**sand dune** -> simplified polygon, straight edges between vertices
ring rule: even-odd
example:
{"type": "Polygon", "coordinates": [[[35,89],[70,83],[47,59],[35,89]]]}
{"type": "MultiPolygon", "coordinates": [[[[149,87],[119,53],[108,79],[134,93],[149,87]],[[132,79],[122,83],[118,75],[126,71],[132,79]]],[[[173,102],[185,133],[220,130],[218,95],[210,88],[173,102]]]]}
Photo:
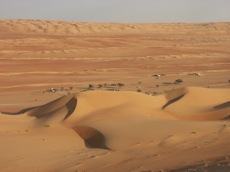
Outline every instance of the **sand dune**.
{"type": "MultiPolygon", "coordinates": [[[[229,105],[230,95],[230,89],[213,89],[190,87],[189,88],[177,89],[162,95],[156,96],[150,96],[142,93],[130,92],[92,91],[78,93],[65,96],[40,106],[24,109],[16,113],[9,115],[2,113],[0,117],[5,122],[17,114],[19,121],[12,121],[20,132],[23,127],[17,123],[20,122],[25,123],[24,130],[27,130],[27,137],[32,137],[33,134],[39,131],[41,136],[47,138],[51,145],[55,140],[57,134],[61,138],[65,137],[65,142],[70,142],[71,138],[75,140],[75,147],[71,146],[71,150],[79,152],[70,158],[72,162],[68,163],[69,160],[61,160],[64,152],[55,157],[55,162],[59,162],[64,165],[58,168],[51,165],[45,166],[41,165],[51,158],[47,153],[36,155],[39,160],[32,162],[33,167],[43,170],[60,170],[69,171],[78,170],[117,171],[113,168],[117,168],[122,171],[138,171],[143,168],[143,170],[156,170],[163,169],[167,171],[184,167],[191,165],[212,162],[212,159],[229,157],[229,139],[226,139],[229,135],[230,128],[228,120],[230,111],[229,105]],[[85,160],[82,150],[87,150],[89,157],[96,157],[97,160],[85,160]],[[78,134],[69,134],[65,135],[64,130],[73,131],[78,134]],[[223,149],[218,149],[221,144],[223,149]],[[104,154],[100,156],[100,152],[104,154]]],[[[29,159],[30,153],[27,152],[32,148],[18,146],[26,152],[19,155],[24,159],[16,163],[24,170],[30,169],[25,166],[29,159]]],[[[1,154],[9,159],[14,153],[9,153],[1,140],[1,154]]],[[[43,147],[35,140],[30,142],[33,146],[42,151],[46,147],[48,143],[43,143],[43,147]]],[[[2,164],[0,166],[3,171],[7,171],[13,168],[2,164]]],[[[28,142],[15,138],[20,145],[28,142]]],[[[4,132],[1,133],[6,140],[12,138],[4,136],[4,132]]],[[[13,136],[14,132],[9,129],[9,133],[13,136]]],[[[63,151],[68,151],[68,148],[64,146],[63,151]]],[[[16,164],[12,160],[10,164],[16,164]]]]}
{"type": "Polygon", "coordinates": [[[175,101],[163,109],[171,113],[175,114],[178,118],[194,120],[217,120],[224,119],[229,117],[229,97],[228,95],[230,94],[229,90],[220,90],[200,88],[190,88],[185,91],[185,89],[181,89],[175,94],[173,90],[172,93],[167,93],[170,95],[174,93],[175,98],[171,100],[175,100],[175,101]]]}
{"type": "MultiPolygon", "coordinates": [[[[187,88],[180,88],[165,93],[165,95],[151,96],[142,93],[132,92],[127,92],[125,91],[121,92],[101,91],[85,92],[64,96],[41,106],[24,109],[15,114],[19,115],[21,114],[25,114],[29,116],[34,116],[39,119],[42,118],[51,118],[56,115],[58,110],[65,109],[65,113],[62,113],[63,117],[59,122],[68,120],[64,123],[73,123],[68,121],[82,120],[90,116],[90,118],[99,112],[106,110],[117,111],[120,109],[128,114],[138,114],[142,116],[144,114],[148,115],[153,114],[152,117],[158,118],[159,117],[163,119],[170,116],[174,117],[179,115],[184,119],[190,120],[190,118],[193,120],[213,120],[220,120],[229,117],[229,109],[230,89],[212,89],[193,87],[187,88]],[[156,111],[170,113],[167,115],[157,115],[156,111]],[[143,113],[143,109],[148,110],[143,113]],[[214,118],[212,112],[215,112],[214,118]]],[[[100,117],[105,116],[101,114],[100,117]]]]}
{"type": "Polygon", "coordinates": [[[230,146],[230,126],[229,122],[230,108],[230,93],[229,89],[230,77],[230,48],[230,23],[182,23],[148,24],[92,23],[32,20],[0,20],[0,171],[6,172],[17,171],[54,171],[79,172],[88,171],[111,172],[120,171],[124,172],[191,171],[220,171],[229,172],[230,146]]]}

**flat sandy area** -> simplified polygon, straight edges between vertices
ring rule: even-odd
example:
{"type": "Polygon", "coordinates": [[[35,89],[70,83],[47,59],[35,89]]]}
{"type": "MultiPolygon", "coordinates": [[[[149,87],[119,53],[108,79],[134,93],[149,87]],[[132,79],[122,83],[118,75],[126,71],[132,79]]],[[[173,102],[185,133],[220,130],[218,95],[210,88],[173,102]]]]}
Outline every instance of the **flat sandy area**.
{"type": "Polygon", "coordinates": [[[30,20],[0,20],[0,171],[6,172],[11,171],[67,171],[125,172],[210,171],[230,172],[230,27],[230,23],[200,23],[188,24],[184,23],[158,24],[81,23],[73,22],[30,20]]]}

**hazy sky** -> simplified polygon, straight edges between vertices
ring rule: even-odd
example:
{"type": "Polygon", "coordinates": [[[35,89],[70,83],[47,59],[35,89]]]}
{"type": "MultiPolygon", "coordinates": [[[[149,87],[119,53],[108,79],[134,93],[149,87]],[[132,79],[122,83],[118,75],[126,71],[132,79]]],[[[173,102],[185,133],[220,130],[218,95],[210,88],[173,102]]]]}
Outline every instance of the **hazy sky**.
{"type": "Polygon", "coordinates": [[[167,22],[222,22],[220,21],[230,22],[230,0],[0,0],[0,19],[34,19],[57,20],[92,22],[131,22],[129,23],[138,22],[152,23],[167,22]]]}

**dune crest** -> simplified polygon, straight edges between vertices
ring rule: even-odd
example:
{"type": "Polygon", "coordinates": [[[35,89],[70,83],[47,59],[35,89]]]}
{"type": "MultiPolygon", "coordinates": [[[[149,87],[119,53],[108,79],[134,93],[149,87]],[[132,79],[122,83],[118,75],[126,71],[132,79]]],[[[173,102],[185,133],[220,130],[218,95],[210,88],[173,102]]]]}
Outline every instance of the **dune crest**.
{"type": "Polygon", "coordinates": [[[33,116],[39,119],[42,118],[50,118],[51,121],[58,111],[62,110],[62,116],[59,122],[63,122],[69,125],[75,124],[74,120],[78,121],[86,119],[92,116],[101,117],[98,115],[94,115],[101,111],[112,111],[121,109],[122,115],[124,111],[128,115],[133,112],[132,109],[135,109],[134,117],[137,113],[139,115],[147,114],[157,118],[170,118],[178,117],[184,120],[221,120],[229,117],[230,107],[229,101],[230,99],[230,89],[214,89],[191,87],[187,88],[181,88],[166,92],[167,93],[157,96],[151,96],[141,93],[124,91],[124,92],[95,91],[91,92],[85,92],[64,96],[41,106],[24,109],[14,114],[25,114],[29,116],[33,116]],[[160,112],[169,114],[167,115],[156,115],[160,112]],[[144,107],[146,112],[143,111],[144,107]],[[154,111],[158,113],[154,114],[154,111]]]}

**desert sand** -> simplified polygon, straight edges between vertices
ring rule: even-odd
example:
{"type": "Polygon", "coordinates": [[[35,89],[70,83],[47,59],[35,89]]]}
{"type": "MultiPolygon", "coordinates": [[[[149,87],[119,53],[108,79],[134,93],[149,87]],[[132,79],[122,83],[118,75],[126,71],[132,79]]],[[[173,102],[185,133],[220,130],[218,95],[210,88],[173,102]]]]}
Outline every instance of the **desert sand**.
{"type": "Polygon", "coordinates": [[[81,172],[86,171],[109,172],[122,171],[126,172],[209,171],[230,171],[230,58],[230,23],[202,23],[136,24],[102,23],[85,23],[54,21],[30,20],[0,20],[0,167],[0,171],[6,172],[15,171],[64,171],[69,172],[76,171],[81,172]]]}

